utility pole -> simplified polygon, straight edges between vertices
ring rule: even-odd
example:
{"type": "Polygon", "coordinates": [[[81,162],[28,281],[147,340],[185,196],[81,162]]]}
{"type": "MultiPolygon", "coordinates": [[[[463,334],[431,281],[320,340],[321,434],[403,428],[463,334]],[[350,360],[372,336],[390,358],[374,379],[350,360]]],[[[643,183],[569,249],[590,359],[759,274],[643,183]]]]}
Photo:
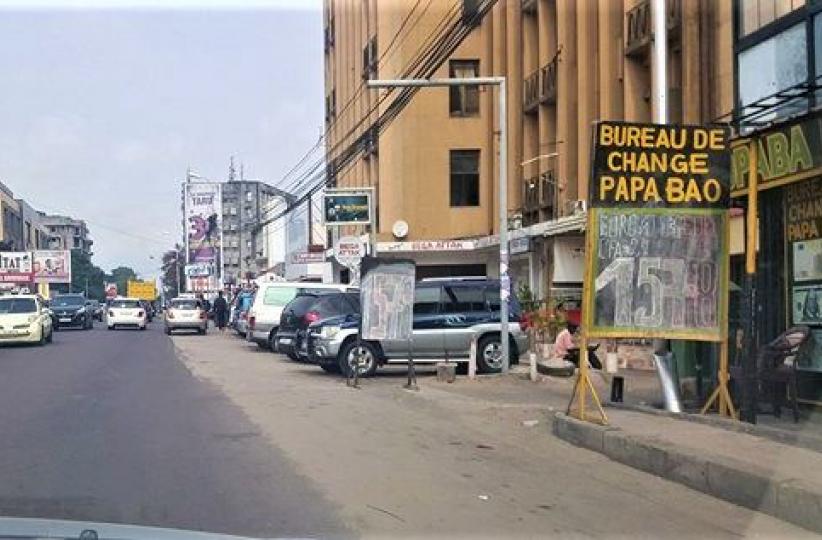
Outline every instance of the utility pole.
{"type": "Polygon", "coordinates": [[[499,267],[500,289],[501,347],[502,352],[501,365],[501,370],[504,374],[509,368],[509,310],[508,301],[510,294],[510,287],[508,251],[507,178],[507,146],[506,77],[476,77],[472,78],[424,79],[376,80],[367,80],[367,87],[375,88],[422,87],[422,88],[461,86],[498,86],[499,158],[499,190],[498,194],[499,212],[499,267]]]}

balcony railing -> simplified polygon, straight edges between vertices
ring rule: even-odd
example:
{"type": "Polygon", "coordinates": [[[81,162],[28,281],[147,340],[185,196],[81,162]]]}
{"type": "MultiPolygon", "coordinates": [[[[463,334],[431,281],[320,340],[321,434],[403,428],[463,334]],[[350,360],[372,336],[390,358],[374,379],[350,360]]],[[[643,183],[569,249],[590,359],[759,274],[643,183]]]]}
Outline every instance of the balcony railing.
{"type": "MultiPolygon", "coordinates": [[[[638,4],[626,13],[626,27],[625,56],[640,56],[644,54],[650,45],[653,33],[652,26],[651,0],[644,0],[638,4]]],[[[666,21],[670,39],[675,36],[681,25],[681,0],[668,0],[667,5],[666,21]]]]}
{"type": "Polygon", "coordinates": [[[553,171],[548,171],[536,176],[524,179],[522,186],[523,191],[522,196],[522,205],[521,212],[523,219],[523,224],[527,226],[544,221],[552,220],[556,218],[556,185],[555,176],[553,171]]]}
{"type": "Polygon", "coordinates": [[[523,91],[523,111],[526,113],[535,113],[539,104],[555,104],[557,96],[557,63],[558,57],[556,57],[537,70],[533,72],[524,80],[523,91]]]}

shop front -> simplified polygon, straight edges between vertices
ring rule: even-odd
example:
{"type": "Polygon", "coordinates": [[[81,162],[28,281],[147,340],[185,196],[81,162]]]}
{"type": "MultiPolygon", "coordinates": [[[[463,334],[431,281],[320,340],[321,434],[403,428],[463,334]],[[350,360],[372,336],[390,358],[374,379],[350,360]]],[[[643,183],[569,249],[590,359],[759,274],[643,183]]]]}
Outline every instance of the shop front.
{"type": "MultiPolygon", "coordinates": [[[[805,401],[822,402],[822,112],[817,112],[757,132],[732,144],[731,187],[735,206],[747,206],[751,137],[756,141],[759,202],[759,251],[757,259],[756,296],[757,302],[756,343],[760,345],[769,342],[791,325],[805,325],[811,328],[815,344],[809,355],[799,360],[799,394],[805,401]]],[[[738,315],[739,293],[731,289],[731,336],[735,336],[741,319],[738,315]]],[[[732,256],[732,282],[741,283],[743,256],[732,256]]]]}

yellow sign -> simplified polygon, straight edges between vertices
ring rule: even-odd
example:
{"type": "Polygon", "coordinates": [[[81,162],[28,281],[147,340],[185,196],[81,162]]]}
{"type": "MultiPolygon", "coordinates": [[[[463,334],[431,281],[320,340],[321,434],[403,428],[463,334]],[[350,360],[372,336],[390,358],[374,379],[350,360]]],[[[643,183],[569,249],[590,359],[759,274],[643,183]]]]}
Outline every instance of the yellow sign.
{"type": "Polygon", "coordinates": [[[154,301],[157,296],[155,284],[154,282],[146,281],[137,281],[131,280],[127,282],[127,296],[133,298],[137,298],[149,301],[154,301]]]}

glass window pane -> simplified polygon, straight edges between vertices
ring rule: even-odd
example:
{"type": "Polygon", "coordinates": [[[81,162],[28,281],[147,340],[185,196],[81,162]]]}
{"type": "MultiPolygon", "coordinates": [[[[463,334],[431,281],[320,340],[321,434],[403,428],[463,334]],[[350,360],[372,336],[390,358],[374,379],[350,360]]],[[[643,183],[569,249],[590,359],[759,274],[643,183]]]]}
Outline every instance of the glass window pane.
{"type": "Polygon", "coordinates": [[[440,297],[440,287],[419,287],[415,289],[415,297],[413,311],[415,315],[437,314],[438,308],[440,297]]]}
{"type": "Polygon", "coordinates": [[[444,302],[448,304],[447,311],[460,311],[464,312],[475,311],[485,311],[486,308],[483,288],[478,287],[445,287],[444,292],[444,302]]]}
{"type": "Polygon", "coordinates": [[[283,306],[292,300],[297,293],[297,290],[293,287],[270,287],[265,290],[263,301],[265,305],[283,306]]]}
{"type": "MultiPolygon", "coordinates": [[[[744,114],[754,113],[756,109],[744,107],[746,105],[807,80],[807,43],[805,25],[801,23],[739,54],[739,96],[744,114]]],[[[756,118],[758,121],[771,120],[777,117],[800,112],[807,107],[807,101],[803,99],[801,103],[788,103],[778,109],[756,118]]]]}

